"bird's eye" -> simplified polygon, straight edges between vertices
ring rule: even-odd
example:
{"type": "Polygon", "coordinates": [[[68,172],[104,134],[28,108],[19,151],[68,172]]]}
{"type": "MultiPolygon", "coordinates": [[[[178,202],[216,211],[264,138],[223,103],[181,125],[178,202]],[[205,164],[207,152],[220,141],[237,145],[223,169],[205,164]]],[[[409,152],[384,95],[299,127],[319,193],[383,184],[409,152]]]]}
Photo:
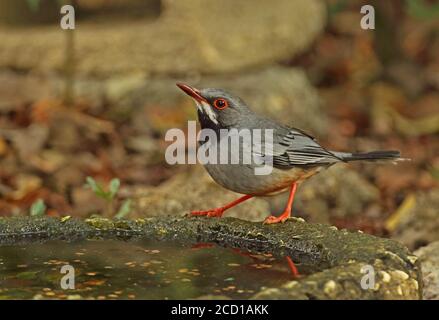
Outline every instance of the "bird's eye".
{"type": "Polygon", "coordinates": [[[227,100],[220,98],[218,99],[216,99],[213,104],[214,107],[219,110],[222,110],[228,107],[228,103],[227,100]]]}

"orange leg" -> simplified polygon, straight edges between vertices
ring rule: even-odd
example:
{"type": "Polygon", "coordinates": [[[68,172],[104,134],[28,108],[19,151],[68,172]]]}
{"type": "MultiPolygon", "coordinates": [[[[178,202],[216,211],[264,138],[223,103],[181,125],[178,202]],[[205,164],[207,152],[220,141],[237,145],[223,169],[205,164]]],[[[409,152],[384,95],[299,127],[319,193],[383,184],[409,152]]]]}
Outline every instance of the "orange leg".
{"type": "Polygon", "coordinates": [[[220,217],[223,215],[224,211],[234,206],[238,205],[238,204],[247,200],[254,197],[250,195],[246,195],[224,206],[217,208],[204,211],[192,211],[191,214],[193,216],[201,216],[216,217],[220,217]]]}
{"type": "Polygon", "coordinates": [[[289,256],[286,256],[287,261],[290,269],[293,275],[293,277],[295,277],[299,276],[299,272],[298,272],[297,268],[292,260],[289,256]]]}
{"type": "Polygon", "coordinates": [[[293,183],[291,187],[290,193],[287,205],[283,213],[278,217],[271,215],[265,219],[263,223],[266,224],[282,223],[286,221],[291,215],[291,211],[294,198],[297,187],[297,183],[293,183]]]}
{"type": "Polygon", "coordinates": [[[207,248],[211,248],[215,246],[215,244],[214,243],[210,243],[201,242],[197,243],[191,246],[191,249],[195,250],[200,249],[207,248]]]}

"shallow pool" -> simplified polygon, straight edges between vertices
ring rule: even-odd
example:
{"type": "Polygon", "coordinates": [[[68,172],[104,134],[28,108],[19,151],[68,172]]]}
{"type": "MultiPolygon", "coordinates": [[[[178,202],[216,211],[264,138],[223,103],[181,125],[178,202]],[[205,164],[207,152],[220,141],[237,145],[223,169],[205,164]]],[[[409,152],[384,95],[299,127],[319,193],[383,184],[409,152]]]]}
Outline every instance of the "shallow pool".
{"type": "MultiPolygon", "coordinates": [[[[249,298],[263,287],[275,287],[293,279],[292,274],[285,259],[275,259],[271,254],[253,255],[234,249],[221,247],[211,244],[198,244],[191,247],[187,247],[172,243],[145,241],[141,242],[97,241],[70,243],[60,241],[20,246],[0,246],[0,299],[190,299],[211,296],[226,296],[238,299],[249,298]],[[71,277],[74,269],[75,289],[62,289],[61,283],[64,276],[61,272],[62,265],[70,265],[74,268],[69,270],[67,275],[71,277]]],[[[300,273],[306,273],[306,268],[296,263],[300,273]]]]}

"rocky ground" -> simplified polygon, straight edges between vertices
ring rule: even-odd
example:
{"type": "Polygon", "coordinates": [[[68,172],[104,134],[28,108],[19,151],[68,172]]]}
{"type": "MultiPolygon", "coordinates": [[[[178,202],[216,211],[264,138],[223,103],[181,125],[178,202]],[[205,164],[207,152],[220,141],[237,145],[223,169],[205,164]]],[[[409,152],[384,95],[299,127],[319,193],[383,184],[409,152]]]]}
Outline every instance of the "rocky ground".
{"type": "MultiPolygon", "coordinates": [[[[415,251],[425,263],[425,298],[435,298],[437,290],[434,269],[438,269],[434,241],[438,241],[439,113],[439,95],[438,20],[419,17],[419,13],[396,5],[396,12],[379,2],[374,3],[387,18],[377,20],[378,28],[392,32],[366,32],[356,27],[360,18],[358,0],[340,6],[334,1],[316,1],[296,2],[280,0],[266,4],[250,5],[245,1],[223,1],[220,9],[235,8],[230,15],[220,15],[217,0],[208,6],[199,6],[199,1],[150,1],[151,14],[131,21],[121,19],[118,28],[105,22],[105,14],[95,21],[89,18],[101,4],[90,1],[81,9],[91,14],[83,18],[83,26],[75,32],[77,60],[74,77],[74,101],[66,104],[64,60],[64,36],[56,26],[48,24],[29,26],[4,25],[5,16],[0,14],[0,139],[0,216],[28,215],[32,205],[42,198],[46,207],[45,214],[56,217],[71,216],[86,218],[96,214],[110,217],[125,200],[132,202],[122,216],[129,218],[182,214],[194,209],[204,209],[223,204],[237,196],[213,183],[201,167],[195,166],[170,166],[164,162],[165,147],[164,134],[170,128],[186,128],[187,120],[196,120],[193,104],[175,86],[175,81],[185,81],[194,85],[223,87],[239,95],[257,111],[313,134],[327,148],[337,150],[400,149],[405,158],[412,159],[395,165],[377,163],[334,166],[304,183],[298,191],[293,214],[312,222],[319,222],[395,239],[415,251]],[[113,177],[121,180],[121,188],[111,203],[84,186],[88,175],[106,187],[113,177]],[[207,13],[211,19],[198,19],[207,13]],[[191,11],[190,17],[180,13],[191,11]],[[396,20],[400,28],[392,28],[396,20]]],[[[270,199],[253,199],[229,211],[226,215],[259,222],[270,212],[277,213],[283,209],[285,194],[270,199]]]]}
{"type": "Polygon", "coordinates": [[[417,250],[415,253],[420,259],[420,261],[422,268],[423,281],[424,285],[423,290],[423,298],[429,300],[439,300],[439,244],[437,241],[428,245],[417,250]]]}
{"type": "Polygon", "coordinates": [[[359,232],[350,232],[325,225],[306,223],[303,219],[295,218],[281,225],[273,226],[247,222],[241,219],[227,218],[222,219],[163,217],[136,219],[135,221],[123,220],[112,221],[107,219],[97,218],[84,220],[30,217],[6,219],[0,219],[0,244],[16,244],[47,240],[114,239],[134,240],[143,239],[178,242],[187,245],[214,243],[226,247],[240,248],[255,254],[268,254],[278,257],[288,257],[308,267],[310,274],[304,274],[278,288],[262,288],[252,299],[419,299],[421,295],[421,287],[419,283],[421,277],[419,260],[402,245],[395,241],[372,236],[359,232]],[[372,268],[374,282],[363,282],[365,273],[364,268],[372,268]]]}

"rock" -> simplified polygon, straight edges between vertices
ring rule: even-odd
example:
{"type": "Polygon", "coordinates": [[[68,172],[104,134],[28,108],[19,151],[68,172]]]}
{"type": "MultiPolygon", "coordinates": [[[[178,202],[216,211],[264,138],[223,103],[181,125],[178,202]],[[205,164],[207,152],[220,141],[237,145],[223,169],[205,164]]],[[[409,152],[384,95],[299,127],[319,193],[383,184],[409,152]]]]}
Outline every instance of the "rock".
{"type": "Polygon", "coordinates": [[[439,240],[430,244],[415,251],[415,253],[419,258],[421,265],[423,281],[423,298],[427,300],[439,300],[439,240]]]}
{"type": "MultiPolygon", "coordinates": [[[[76,21],[76,69],[80,74],[107,75],[117,73],[144,72],[158,74],[232,72],[259,65],[267,65],[280,60],[287,59],[307,48],[324,26],[326,13],[324,2],[317,0],[301,1],[279,0],[252,2],[244,0],[214,0],[207,2],[200,0],[177,1],[173,0],[162,0],[161,6],[162,10],[158,16],[148,16],[144,19],[126,19],[106,21],[112,17],[98,21],[76,21]]],[[[57,24],[24,28],[0,27],[0,67],[22,70],[52,71],[62,69],[64,60],[65,33],[57,24]]]]}
{"type": "Polygon", "coordinates": [[[354,170],[347,165],[339,164],[321,172],[317,175],[304,183],[298,196],[296,204],[299,210],[303,211],[315,218],[322,215],[330,211],[331,217],[344,218],[357,215],[365,212],[368,207],[379,200],[379,190],[354,170]]]}
{"type": "MultiPolygon", "coordinates": [[[[225,189],[220,186],[213,181],[205,170],[200,165],[191,166],[185,171],[177,174],[172,178],[161,185],[157,187],[144,187],[138,188],[134,191],[133,200],[133,210],[129,217],[143,217],[182,214],[186,214],[194,210],[206,210],[224,205],[240,197],[241,195],[225,189]]],[[[269,207],[267,202],[262,199],[255,198],[247,201],[225,212],[225,216],[238,217],[241,219],[252,221],[262,221],[269,213],[269,207]]]]}
{"type": "Polygon", "coordinates": [[[426,193],[418,193],[415,197],[415,202],[401,214],[391,235],[393,239],[398,240],[413,250],[420,247],[439,240],[439,189],[436,188],[426,193]]]}
{"type": "Polygon", "coordinates": [[[261,289],[252,299],[418,299],[422,298],[420,263],[404,246],[395,241],[376,237],[358,232],[350,232],[319,224],[309,224],[298,219],[291,219],[282,224],[266,225],[230,218],[177,217],[181,212],[175,212],[173,216],[128,220],[111,220],[100,218],[81,220],[72,218],[64,221],[57,218],[35,217],[0,218],[0,245],[12,245],[53,240],[115,239],[126,240],[152,239],[191,246],[196,243],[213,243],[221,246],[236,248],[256,254],[270,253],[277,258],[288,256],[294,261],[309,266],[314,273],[301,276],[294,281],[290,281],[275,288],[261,289]],[[366,275],[368,281],[364,281],[366,275]]]}
{"type": "Polygon", "coordinates": [[[377,260],[372,266],[376,276],[376,280],[374,288],[368,289],[363,289],[359,283],[366,273],[360,272],[365,265],[361,263],[357,263],[353,262],[343,267],[337,267],[318,273],[309,276],[302,280],[289,282],[278,288],[269,288],[261,291],[252,298],[255,299],[274,299],[326,300],[331,299],[345,300],[362,299],[385,300],[420,299],[418,280],[411,278],[404,272],[408,276],[404,280],[397,275],[404,271],[399,270],[389,269],[382,260],[377,260]],[[384,278],[382,274],[386,274],[388,278],[384,278]]]}

